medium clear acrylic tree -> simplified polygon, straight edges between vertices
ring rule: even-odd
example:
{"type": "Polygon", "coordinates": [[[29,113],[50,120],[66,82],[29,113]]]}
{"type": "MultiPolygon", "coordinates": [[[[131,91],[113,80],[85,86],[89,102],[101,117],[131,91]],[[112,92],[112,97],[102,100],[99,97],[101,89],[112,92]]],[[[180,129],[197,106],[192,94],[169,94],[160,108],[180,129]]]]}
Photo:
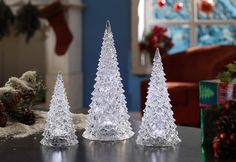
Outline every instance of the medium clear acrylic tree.
{"type": "Polygon", "coordinates": [[[150,146],[173,146],[177,144],[182,141],[178,138],[178,133],[176,129],[175,120],[173,117],[173,110],[172,112],[171,107],[169,96],[167,89],[165,74],[163,70],[163,67],[160,54],[157,48],[156,53],[154,58],[153,67],[150,80],[149,85],[147,98],[146,105],[140,128],[136,142],[141,145],[150,146]]]}
{"type": "Polygon", "coordinates": [[[42,145],[58,147],[62,147],[74,145],[78,143],[77,138],[75,134],[76,130],[75,130],[71,116],[71,112],[69,110],[70,106],[66,95],[62,74],[59,73],[57,77],[56,83],[54,89],[54,93],[52,97],[50,105],[50,109],[48,113],[48,116],[43,135],[44,137],[40,142],[42,145]]]}
{"type": "Polygon", "coordinates": [[[117,56],[110,24],[107,20],[102,46],[99,62],[97,70],[94,88],[92,95],[89,113],[87,119],[87,123],[85,131],[82,137],[92,140],[108,141],[123,140],[131,137],[135,134],[132,130],[130,122],[128,121],[129,117],[122,83],[118,66],[117,56]]]}

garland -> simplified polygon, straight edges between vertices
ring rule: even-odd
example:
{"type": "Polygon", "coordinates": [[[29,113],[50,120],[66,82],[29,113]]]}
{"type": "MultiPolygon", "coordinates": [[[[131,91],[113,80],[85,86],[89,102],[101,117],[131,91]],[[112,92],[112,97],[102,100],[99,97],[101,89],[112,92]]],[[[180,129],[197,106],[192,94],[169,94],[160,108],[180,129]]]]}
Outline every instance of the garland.
{"type": "Polygon", "coordinates": [[[17,35],[21,34],[25,34],[26,36],[26,42],[30,42],[29,41],[34,35],[37,30],[40,29],[40,19],[39,21],[40,16],[40,12],[37,7],[33,5],[29,2],[28,4],[21,7],[17,13],[16,20],[16,31],[17,35]]]}
{"type": "Polygon", "coordinates": [[[31,2],[21,7],[18,11],[16,15],[17,16],[14,16],[9,6],[8,7],[4,1],[5,0],[0,0],[0,40],[4,39],[2,38],[10,34],[10,27],[15,24],[16,32],[17,35],[24,34],[22,35],[26,35],[26,42],[30,42],[29,41],[34,35],[37,30],[41,28],[40,19],[41,14],[40,12],[36,6],[31,4],[31,2]]]}
{"type": "Polygon", "coordinates": [[[10,31],[10,26],[13,24],[14,20],[14,16],[10,8],[5,4],[4,0],[1,0],[0,3],[0,25],[1,23],[0,28],[0,40],[5,36],[9,35],[10,31]]]}

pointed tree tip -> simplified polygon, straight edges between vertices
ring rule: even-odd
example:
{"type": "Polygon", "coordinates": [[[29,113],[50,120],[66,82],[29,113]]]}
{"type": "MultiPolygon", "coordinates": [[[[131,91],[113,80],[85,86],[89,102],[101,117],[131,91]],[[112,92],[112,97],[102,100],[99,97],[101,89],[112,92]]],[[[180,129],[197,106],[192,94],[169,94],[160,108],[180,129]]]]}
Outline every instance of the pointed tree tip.
{"type": "Polygon", "coordinates": [[[62,72],[60,71],[59,70],[57,76],[62,76],[62,72]]]}
{"type": "Polygon", "coordinates": [[[57,75],[57,80],[63,80],[63,75],[61,71],[59,71],[57,75]]]}
{"type": "Polygon", "coordinates": [[[106,24],[110,24],[110,20],[108,20],[107,19],[106,24]]]}
{"type": "Polygon", "coordinates": [[[106,23],[106,27],[109,27],[110,25],[110,20],[107,20],[106,23]]]}
{"type": "Polygon", "coordinates": [[[106,23],[106,30],[110,32],[111,30],[111,25],[109,20],[107,20],[106,23]]]}
{"type": "Polygon", "coordinates": [[[159,48],[157,48],[155,53],[154,60],[154,61],[158,59],[161,59],[159,48]]]}

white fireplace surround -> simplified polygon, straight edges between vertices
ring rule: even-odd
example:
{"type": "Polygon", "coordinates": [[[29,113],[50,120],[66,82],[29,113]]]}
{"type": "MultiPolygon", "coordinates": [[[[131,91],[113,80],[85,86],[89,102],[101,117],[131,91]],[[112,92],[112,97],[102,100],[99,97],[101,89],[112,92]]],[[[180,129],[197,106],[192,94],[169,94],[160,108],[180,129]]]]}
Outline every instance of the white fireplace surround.
{"type": "MultiPolygon", "coordinates": [[[[32,39],[28,45],[25,42],[24,36],[20,36],[16,37],[12,35],[3,39],[0,43],[0,82],[1,86],[10,76],[20,76],[24,71],[31,70],[37,70],[41,74],[45,76],[47,88],[48,88],[47,95],[47,103],[45,104],[45,108],[48,108],[57,74],[59,70],[63,75],[66,89],[72,112],[77,112],[82,106],[82,100],[83,86],[82,82],[83,78],[82,69],[82,11],[83,5],[81,0],[61,0],[61,2],[66,9],[66,17],[70,28],[74,38],[66,54],[62,56],[57,56],[54,51],[56,39],[55,38],[55,34],[52,29],[48,26],[44,26],[42,30],[38,31],[32,39]]],[[[28,3],[28,0],[5,0],[5,2],[15,10],[15,9],[24,4],[28,3]]],[[[31,3],[40,7],[43,7],[49,5],[56,0],[31,0],[31,3]]]]}

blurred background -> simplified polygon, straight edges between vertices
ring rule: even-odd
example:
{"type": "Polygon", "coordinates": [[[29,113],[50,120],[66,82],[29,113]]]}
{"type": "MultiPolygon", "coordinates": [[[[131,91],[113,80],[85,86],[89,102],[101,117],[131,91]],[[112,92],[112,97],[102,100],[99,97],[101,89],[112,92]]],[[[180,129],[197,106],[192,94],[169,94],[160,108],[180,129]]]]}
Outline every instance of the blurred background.
{"type": "MultiPolygon", "coordinates": [[[[18,77],[27,70],[35,70],[45,79],[45,83],[48,88],[47,93],[46,102],[48,102],[51,96],[57,72],[60,71],[64,74],[65,83],[72,110],[76,111],[81,108],[88,108],[91,101],[91,94],[93,88],[105,25],[106,20],[110,20],[114,36],[117,51],[120,70],[123,81],[129,111],[140,111],[141,107],[141,81],[149,79],[152,65],[153,49],[159,47],[164,58],[167,55],[174,55],[193,47],[199,47],[213,45],[232,45],[236,44],[236,1],[234,0],[118,0],[101,0],[97,1],[91,0],[63,0],[59,1],[49,0],[5,0],[5,4],[10,8],[15,18],[14,23],[6,25],[8,27],[0,29],[3,34],[0,43],[0,85],[3,86],[10,76],[14,76],[18,77]],[[34,10],[28,9],[23,10],[21,8],[30,4],[38,9],[39,13],[35,13],[34,10]],[[40,28],[35,21],[39,17],[40,28]]],[[[178,66],[173,64],[168,64],[168,66],[178,66]]],[[[5,14],[7,13],[1,13],[0,17],[5,14]]],[[[9,20],[0,20],[4,22],[9,20]]]]}

